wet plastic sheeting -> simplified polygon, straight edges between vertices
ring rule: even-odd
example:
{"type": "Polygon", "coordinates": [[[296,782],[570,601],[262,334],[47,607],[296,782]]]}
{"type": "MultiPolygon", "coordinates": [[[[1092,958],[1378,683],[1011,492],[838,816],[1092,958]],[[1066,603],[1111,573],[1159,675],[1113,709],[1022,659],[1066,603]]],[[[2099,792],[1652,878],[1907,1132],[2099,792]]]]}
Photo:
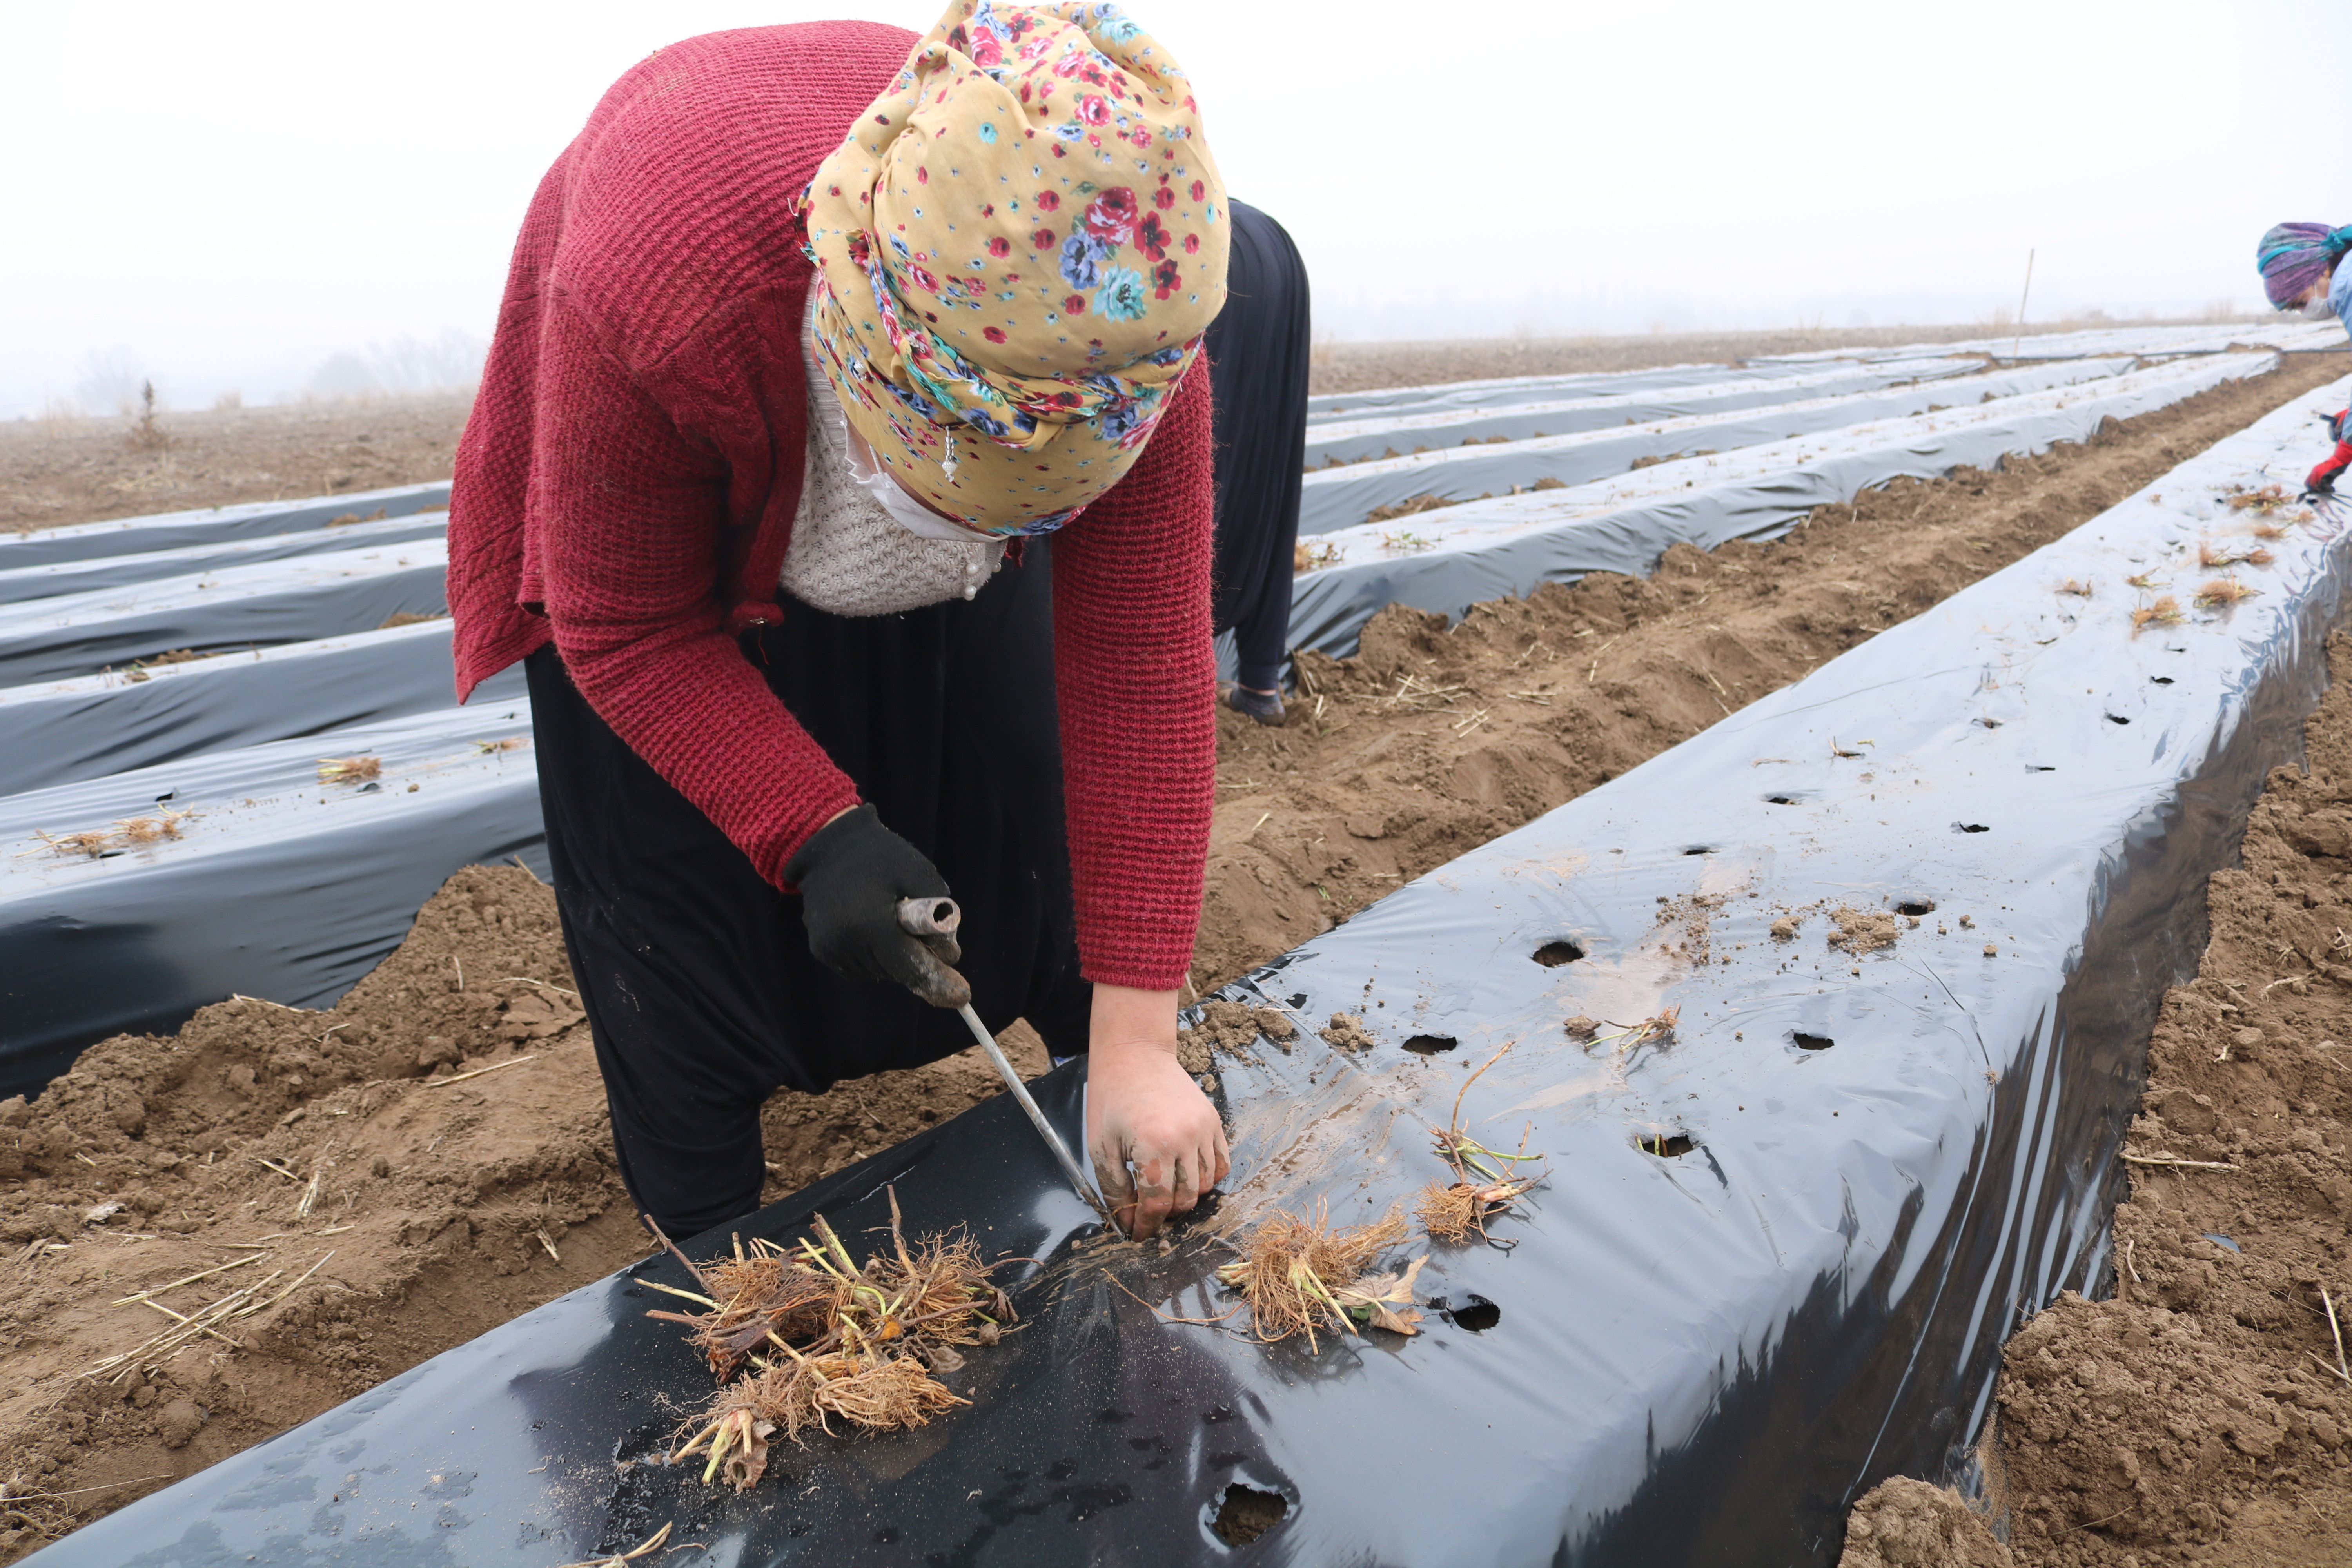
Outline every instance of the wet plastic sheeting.
{"type": "MultiPolygon", "coordinates": [[[[722,1563],[1054,1563],[1219,1562],[1207,1524],[1235,1481],[1280,1496],[1286,1516],[1247,1552],[1268,1563],[1828,1565],[1848,1503],[1887,1474],[1963,1477],[2011,1327],[2063,1289],[2102,1285],[2123,1139],[2161,991],[2191,973],[2203,940],[2201,879],[2230,860],[2266,769],[2294,755],[2352,559],[2342,535],[2297,527],[2245,604],[2132,637],[2128,574],[2193,587],[2200,536],[2245,537],[2217,490],[2294,480],[2324,449],[2303,405],[2347,395],[2342,383],[2231,439],[2071,534],[1604,786],[1412,884],[1255,976],[1255,994],[1309,1016],[1360,1012],[1377,1044],[1350,1058],[1312,1040],[1217,1067],[1237,1163],[1220,1211],[1165,1253],[1070,1245],[1089,1220],[1002,1098],[729,1229],[783,1238],[821,1208],[847,1237],[871,1237],[891,1181],[917,1231],[968,1220],[989,1249],[1047,1260],[1013,1266],[1026,1326],[958,1377],[971,1404],[914,1433],[775,1449],[769,1479],[740,1499],[648,1459],[709,1384],[677,1330],[640,1316],[661,1299],[624,1275],[576,1291],[298,1429],[103,1520],[33,1560],[44,1565],[561,1563],[633,1545],[666,1522],[722,1563]],[[1550,1180],[1498,1233],[1517,1249],[1438,1248],[1420,1278],[1426,1334],[1276,1349],[1156,1317],[1222,1314],[1218,1243],[1277,1207],[1367,1219],[1441,1173],[1429,1144],[1476,1062],[1517,1046],[1465,1091],[1463,1120],[1485,1142],[1543,1151],[1550,1180]],[[1630,1050],[1563,1035],[1573,1014],[1624,1024],[1680,1008],[1674,1041],[1630,1050]],[[1841,905],[1887,920],[1885,944],[1852,952],[1826,942],[1841,905]],[[2068,576],[2098,584],[2088,602],[2051,591],[2068,576]]],[[[1072,1068],[1046,1079],[1043,1097],[1075,1135],[1072,1068]]],[[[677,1265],[656,1258],[635,1272],[681,1284],[677,1265]]]]}
{"type": "Polygon", "coordinates": [[[380,510],[389,518],[447,509],[450,487],[447,480],[299,500],[248,503],[79,524],[0,536],[0,570],[181,548],[326,528],[340,517],[368,518],[380,510]]]}
{"type": "MultiPolygon", "coordinates": [[[[121,672],[0,690],[0,795],[72,783],[214,752],[250,746],[450,707],[454,696],[450,623],[445,619],[341,637],[321,639],[156,667],[131,674],[121,672]]],[[[523,698],[523,676],[519,664],[487,681],[469,707],[486,710],[523,698]]]]}
{"type": "Polygon", "coordinates": [[[445,609],[446,541],[435,537],[369,549],[334,551],[0,606],[0,685],[13,686],[90,674],[175,649],[209,653],[311,639],[378,628],[394,613],[436,615],[445,609]]]}
{"type": "Polygon", "coordinates": [[[239,992],[296,1005],[322,1005],[338,997],[395,946],[427,898],[457,868],[521,854],[546,874],[528,704],[520,699],[378,723],[271,745],[207,754],[98,780],[0,798],[0,1096],[37,1089],[89,1044],[125,1030],[172,1030],[202,1005],[239,992]],[[178,836],[94,858],[51,849],[40,837],[94,831],[163,810],[189,811],[178,836]],[[382,776],[364,784],[321,784],[316,773],[320,757],[376,755],[382,776]]]}
{"type": "Polygon", "coordinates": [[[446,512],[428,512],[384,520],[247,539],[5,569],[6,555],[0,553],[0,604],[14,604],[79,593],[115,589],[165,578],[289,558],[443,536],[446,527],[446,512]]]}
{"type": "Polygon", "coordinates": [[[1580,396],[1505,406],[1403,411],[1309,426],[1303,456],[1310,471],[1334,460],[1344,463],[1479,442],[1497,442],[1577,432],[1875,389],[1901,383],[1954,375],[1979,368],[1974,360],[1945,358],[1871,365],[1842,365],[1801,374],[1704,384],[1685,390],[1632,396],[1580,396]]]}
{"type": "Polygon", "coordinates": [[[1294,594],[1289,643],[1335,655],[1352,653],[1364,622],[1391,601],[1458,616],[1480,600],[1530,593],[1545,582],[1571,582],[1594,570],[1645,575],[1666,548],[1683,540],[1708,549],[1732,539],[1774,537],[1818,505],[1841,501],[1898,477],[1935,478],[1962,465],[1990,467],[2009,453],[2042,451],[2054,442],[2085,438],[2106,418],[2128,418],[2269,367],[2274,358],[2265,353],[2182,360],[2104,381],[1901,420],[1874,422],[1822,435],[1659,465],[1623,478],[1563,489],[1472,502],[1387,524],[1361,525],[1318,536],[1339,560],[1298,578],[1294,594]]]}
{"type": "Polygon", "coordinates": [[[1494,445],[1454,446],[1413,456],[1313,470],[1303,480],[1299,533],[1315,534],[1365,523],[1369,511],[1429,494],[1456,501],[1513,493],[1544,480],[1574,486],[1627,473],[1638,463],[1651,464],[1697,452],[1714,453],[1848,427],[1869,420],[1909,416],[2112,377],[2130,369],[2132,360],[2113,358],[2054,362],[2050,364],[1661,421],[1494,445]]]}

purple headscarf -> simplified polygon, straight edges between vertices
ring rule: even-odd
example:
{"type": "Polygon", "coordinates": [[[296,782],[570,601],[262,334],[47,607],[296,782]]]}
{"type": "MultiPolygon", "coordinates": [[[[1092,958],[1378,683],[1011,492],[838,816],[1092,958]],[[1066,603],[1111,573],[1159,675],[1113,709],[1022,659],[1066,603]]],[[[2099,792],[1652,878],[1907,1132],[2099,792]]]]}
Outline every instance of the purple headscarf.
{"type": "Polygon", "coordinates": [[[2340,258],[2352,247],[2352,226],[2332,229],[2326,226],[2308,223],[2283,223],[2267,231],[2258,245],[2258,266],[2270,303],[2284,310],[2314,284],[2328,277],[2340,258]]]}

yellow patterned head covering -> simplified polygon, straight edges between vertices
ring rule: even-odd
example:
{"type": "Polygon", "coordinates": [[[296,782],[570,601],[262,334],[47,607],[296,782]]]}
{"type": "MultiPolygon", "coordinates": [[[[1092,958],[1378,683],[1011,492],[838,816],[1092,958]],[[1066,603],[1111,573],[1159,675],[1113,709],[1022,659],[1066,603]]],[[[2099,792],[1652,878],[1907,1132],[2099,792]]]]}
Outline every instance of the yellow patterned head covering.
{"type": "Polygon", "coordinates": [[[1150,35],[1112,4],[992,5],[990,0],[955,0],[838,150],[820,166],[805,197],[817,354],[851,424],[907,489],[973,529],[1004,536],[1046,532],[1066,521],[1130,467],[1224,300],[1229,229],[1223,190],[1184,73],[1150,35]]]}

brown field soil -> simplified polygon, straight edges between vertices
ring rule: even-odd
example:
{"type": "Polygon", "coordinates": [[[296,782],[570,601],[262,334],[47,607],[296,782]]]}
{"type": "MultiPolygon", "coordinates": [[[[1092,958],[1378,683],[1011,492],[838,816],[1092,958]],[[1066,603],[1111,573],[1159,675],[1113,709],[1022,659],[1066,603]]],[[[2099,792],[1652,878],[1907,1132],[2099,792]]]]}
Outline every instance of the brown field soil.
{"type": "Polygon", "coordinates": [[[447,395],[355,402],[273,405],[245,409],[158,413],[150,435],[133,419],[114,416],[20,420],[0,424],[0,531],[15,531],[179,510],[333,494],[447,479],[470,399],[447,395]]]}
{"type": "Polygon", "coordinates": [[[1914,1481],[1887,1482],[1856,1509],[1871,1528],[1850,1531],[1844,1564],[2016,1563],[2021,1568],[2084,1568],[2190,1562],[2235,1568],[2352,1563],[2352,1376],[2339,1335],[2352,1309],[2352,636],[2330,637],[2331,689],[2305,729],[2307,768],[2277,768],[2252,815],[2239,867],[2216,872],[2206,891],[2211,937],[2195,981],[2168,994],[2151,1043],[2147,1090],[2129,1138],[2131,1195],[2117,1210],[2115,1296],[2094,1303],[2069,1293],[2011,1339],[1998,1396],[1997,1444],[2011,1540],[2000,1557],[1866,1555],[1925,1518],[1948,1518],[1959,1500],[1914,1481]]]}
{"type": "MultiPolygon", "coordinates": [[[[295,1423],[639,1254],[645,1246],[614,1173],[603,1097],[546,890],[519,868],[461,871],[426,907],[404,945],[330,1012],[236,1000],[205,1009],[173,1037],[122,1037],[99,1045],[33,1104],[0,1102],[0,1561],[295,1423]]],[[[2184,458],[2326,379],[2333,362],[2298,359],[2273,375],[2228,386],[2002,470],[1893,488],[1818,513],[1785,542],[1671,552],[1654,580],[1606,577],[1478,608],[1460,627],[1394,608],[1375,620],[1360,659],[1307,659],[1309,689],[1279,731],[1221,713],[1220,790],[1196,980],[1202,990],[1296,945],[1396,885],[1587,789],[2084,521],[2184,458]]],[[[995,1093],[987,1064],[969,1057],[844,1086],[820,1100],[780,1095],[765,1114],[774,1197],[995,1093]]],[[[1034,1037],[1016,1028],[1015,1058],[1029,1074],[1045,1067],[1034,1037]]]]}

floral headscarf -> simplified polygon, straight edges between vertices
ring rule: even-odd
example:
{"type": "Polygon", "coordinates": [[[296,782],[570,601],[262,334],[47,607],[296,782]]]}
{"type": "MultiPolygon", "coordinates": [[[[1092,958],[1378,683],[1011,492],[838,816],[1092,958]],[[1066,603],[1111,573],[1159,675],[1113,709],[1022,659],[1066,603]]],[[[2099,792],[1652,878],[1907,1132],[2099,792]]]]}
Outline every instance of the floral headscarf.
{"type": "Polygon", "coordinates": [[[1161,46],[1112,4],[1018,5],[955,0],[838,150],[821,165],[804,200],[812,259],[814,346],[849,421],[908,489],[973,529],[1003,536],[1046,532],[1066,521],[1130,467],[1223,301],[1229,231],[1223,189],[1185,75],[1161,46]]]}

